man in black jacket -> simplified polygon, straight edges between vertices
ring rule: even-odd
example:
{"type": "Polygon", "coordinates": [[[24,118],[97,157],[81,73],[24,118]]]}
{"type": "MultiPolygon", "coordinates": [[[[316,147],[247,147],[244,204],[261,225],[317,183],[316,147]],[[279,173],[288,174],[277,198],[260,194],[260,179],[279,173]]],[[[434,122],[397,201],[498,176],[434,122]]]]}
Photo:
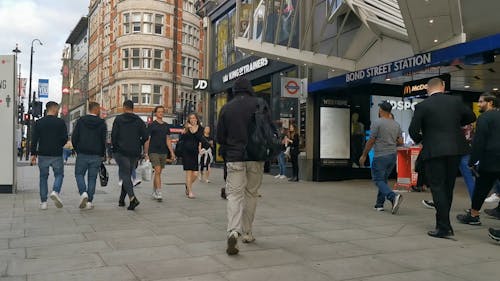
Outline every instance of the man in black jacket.
{"type": "Polygon", "coordinates": [[[97,177],[101,162],[105,160],[105,149],[107,129],[106,124],[100,117],[100,104],[96,102],[89,102],[88,107],[89,114],[80,118],[77,122],[72,135],[72,143],[77,155],[75,167],[75,176],[80,196],[80,200],[79,209],[83,208],[92,209],[97,177]],[[88,171],[88,183],[86,185],[84,176],[88,171]]]}
{"type": "Polygon", "coordinates": [[[51,192],[50,196],[57,208],[62,208],[63,205],[59,195],[61,190],[64,174],[64,166],[62,154],[63,152],[63,147],[66,143],[68,139],[67,129],[64,121],[58,117],[59,105],[55,102],[51,101],[46,104],[47,115],[39,120],[35,123],[32,135],[31,152],[31,165],[35,164],[38,157],[38,165],[40,173],[40,198],[41,200],[40,207],[43,211],[47,209],[48,183],[49,168],[52,167],[54,175],[53,191],[51,192]]]}
{"type": "Polygon", "coordinates": [[[480,95],[478,102],[481,114],[478,119],[476,125],[476,131],[472,145],[472,153],[468,164],[471,169],[475,169],[476,164],[478,163],[478,176],[476,180],[476,186],[472,198],[472,204],[470,213],[462,214],[457,215],[458,221],[465,224],[476,225],[481,225],[479,217],[479,212],[495,181],[500,178],[500,112],[498,109],[498,100],[492,93],[484,93],[480,95]]]}
{"type": "Polygon", "coordinates": [[[221,145],[221,154],[226,161],[227,173],[226,193],[228,201],[227,206],[228,227],[227,228],[228,235],[226,253],[229,255],[234,255],[238,253],[237,240],[239,235],[243,234],[242,241],[245,243],[250,243],[256,241],[252,234],[252,225],[256,208],[258,195],[258,191],[261,185],[263,173],[264,161],[257,159],[248,159],[246,148],[248,141],[248,128],[252,117],[257,108],[258,100],[254,95],[253,89],[249,81],[243,78],[236,81],[233,87],[234,98],[222,108],[217,125],[217,140],[221,145]]]}
{"type": "Polygon", "coordinates": [[[119,176],[122,181],[122,188],[118,206],[125,206],[125,196],[128,194],[130,202],[128,210],[134,210],[139,203],[134,194],[132,181],[131,178],[132,171],[136,168],[139,157],[141,156],[143,147],[148,138],[145,122],[140,117],[133,113],[134,103],[130,100],[126,100],[123,104],[124,113],[116,117],[113,123],[112,132],[111,136],[114,154],[113,156],[119,167],[119,176]]]}
{"type": "Polygon", "coordinates": [[[445,85],[443,80],[436,78],[432,78],[427,85],[428,98],[417,105],[409,129],[410,136],[417,143],[422,142],[421,160],[424,161],[424,167],[427,180],[430,186],[434,202],[436,206],[436,230],[427,232],[429,236],[441,238],[445,238],[454,235],[449,218],[449,212],[451,207],[456,176],[461,156],[467,153],[468,146],[461,127],[475,121],[475,116],[471,109],[464,104],[459,97],[444,94],[445,85]]]}

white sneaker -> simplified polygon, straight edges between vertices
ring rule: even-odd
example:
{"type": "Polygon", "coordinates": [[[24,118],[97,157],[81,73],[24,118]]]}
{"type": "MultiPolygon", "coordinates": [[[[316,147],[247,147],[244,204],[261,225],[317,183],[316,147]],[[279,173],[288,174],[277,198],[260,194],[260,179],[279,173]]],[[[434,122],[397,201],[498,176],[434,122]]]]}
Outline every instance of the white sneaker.
{"type": "Polygon", "coordinates": [[[87,192],[84,192],[80,197],[80,201],[79,208],[82,209],[86,207],[87,205],[88,200],[88,196],[87,192]]]}
{"type": "Polygon", "coordinates": [[[237,244],[238,235],[239,235],[237,231],[234,230],[229,233],[227,241],[227,246],[226,253],[229,255],[234,255],[238,254],[239,250],[237,244]]]}
{"type": "Polygon", "coordinates": [[[140,179],[136,178],[137,179],[132,179],[133,187],[135,187],[140,184],[141,184],[142,181],[140,179]]]}
{"type": "Polygon", "coordinates": [[[288,178],[284,175],[280,175],[279,179],[285,179],[288,178]]]}
{"type": "Polygon", "coordinates": [[[121,187],[122,187],[123,180],[122,182],[121,178],[118,183],[118,186],[121,187]]]}
{"type": "Polygon", "coordinates": [[[40,209],[43,210],[47,210],[48,207],[47,202],[41,202],[40,205],[40,209]]]}
{"type": "Polygon", "coordinates": [[[62,200],[60,198],[58,193],[54,191],[52,191],[50,195],[50,197],[54,202],[55,206],[58,208],[62,208],[63,206],[62,200]]]}
{"type": "Polygon", "coordinates": [[[252,234],[251,232],[247,233],[242,236],[242,242],[245,243],[251,243],[255,241],[255,239],[252,234]]]}
{"type": "Polygon", "coordinates": [[[153,200],[157,200],[157,194],[156,189],[155,192],[154,190],[151,196],[151,197],[153,200]]]}
{"type": "Polygon", "coordinates": [[[91,202],[87,202],[86,205],[86,209],[88,210],[92,210],[94,208],[94,204],[91,202]]]}
{"type": "Polygon", "coordinates": [[[493,203],[498,202],[500,201],[500,197],[495,193],[492,194],[488,197],[486,198],[484,202],[489,203],[493,203]]]}
{"type": "Polygon", "coordinates": [[[274,178],[278,179],[279,177],[280,179],[282,175],[278,174],[279,175],[274,176],[274,178]]]}
{"type": "Polygon", "coordinates": [[[210,183],[210,180],[208,179],[205,180],[206,183],[210,183]]]}
{"type": "Polygon", "coordinates": [[[156,196],[157,201],[162,201],[162,196],[161,191],[156,191],[157,198],[156,196]]]}

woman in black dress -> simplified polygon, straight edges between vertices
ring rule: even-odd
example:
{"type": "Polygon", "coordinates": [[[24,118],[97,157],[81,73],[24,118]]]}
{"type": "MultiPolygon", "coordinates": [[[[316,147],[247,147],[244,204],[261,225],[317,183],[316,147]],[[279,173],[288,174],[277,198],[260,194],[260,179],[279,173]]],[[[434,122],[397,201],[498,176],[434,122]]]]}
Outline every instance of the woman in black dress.
{"type": "Polygon", "coordinates": [[[195,113],[191,113],[188,117],[181,139],[183,141],[182,150],[183,151],[182,156],[183,169],[186,171],[186,177],[185,190],[187,197],[191,199],[195,198],[192,189],[193,184],[196,180],[198,175],[198,162],[199,146],[200,142],[204,143],[207,142],[203,137],[203,128],[199,124],[199,118],[195,113]]]}
{"type": "Polygon", "coordinates": [[[299,137],[294,124],[290,124],[289,129],[289,136],[288,143],[290,146],[290,155],[292,166],[293,173],[292,174],[292,178],[289,179],[289,181],[299,181],[298,176],[299,170],[298,166],[299,144],[299,137]]]}

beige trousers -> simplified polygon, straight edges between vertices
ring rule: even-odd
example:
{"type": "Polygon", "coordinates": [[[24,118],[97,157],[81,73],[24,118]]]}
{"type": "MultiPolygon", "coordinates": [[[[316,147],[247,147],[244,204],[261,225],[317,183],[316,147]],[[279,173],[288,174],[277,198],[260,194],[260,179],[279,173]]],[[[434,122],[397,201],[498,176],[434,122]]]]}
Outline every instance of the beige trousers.
{"type": "Polygon", "coordinates": [[[258,190],[261,186],[263,173],[264,162],[248,161],[246,162],[230,162],[226,163],[227,167],[226,192],[228,201],[227,204],[227,210],[228,224],[227,231],[230,232],[234,230],[241,234],[252,232],[252,225],[254,218],[257,202],[258,194],[258,190]]]}

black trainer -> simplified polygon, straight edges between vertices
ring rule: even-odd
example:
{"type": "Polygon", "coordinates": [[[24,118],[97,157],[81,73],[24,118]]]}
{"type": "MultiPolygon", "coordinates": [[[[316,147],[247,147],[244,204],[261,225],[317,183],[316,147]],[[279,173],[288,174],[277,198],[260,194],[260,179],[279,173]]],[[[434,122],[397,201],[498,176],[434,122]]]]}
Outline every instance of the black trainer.
{"type": "Polygon", "coordinates": [[[125,207],[125,202],[120,200],[118,204],[119,207],[125,207]]]}
{"type": "Polygon", "coordinates": [[[474,217],[469,213],[465,213],[467,214],[461,214],[457,215],[457,219],[460,223],[472,225],[481,225],[481,222],[479,216],[474,217]]]}
{"type": "Polygon", "coordinates": [[[496,241],[500,241],[500,230],[496,230],[492,228],[489,228],[488,232],[488,236],[494,240],[496,241]]]}
{"type": "Polygon", "coordinates": [[[134,199],[130,201],[129,206],[127,209],[130,210],[134,210],[140,203],[135,196],[134,199]]]}
{"type": "Polygon", "coordinates": [[[426,208],[433,209],[435,208],[435,205],[433,201],[429,200],[422,200],[422,203],[426,208]]]}
{"type": "Polygon", "coordinates": [[[392,214],[396,214],[398,212],[399,208],[400,205],[403,200],[403,196],[400,194],[396,194],[393,200],[392,201],[392,207],[391,212],[392,214]]]}
{"type": "Polygon", "coordinates": [[[494,217],[498,219],[500,219],[500,210],[497,206],[497,208],[490,209],[486,209],[485,208],[484,213],[490,216],[494,217]]]}

